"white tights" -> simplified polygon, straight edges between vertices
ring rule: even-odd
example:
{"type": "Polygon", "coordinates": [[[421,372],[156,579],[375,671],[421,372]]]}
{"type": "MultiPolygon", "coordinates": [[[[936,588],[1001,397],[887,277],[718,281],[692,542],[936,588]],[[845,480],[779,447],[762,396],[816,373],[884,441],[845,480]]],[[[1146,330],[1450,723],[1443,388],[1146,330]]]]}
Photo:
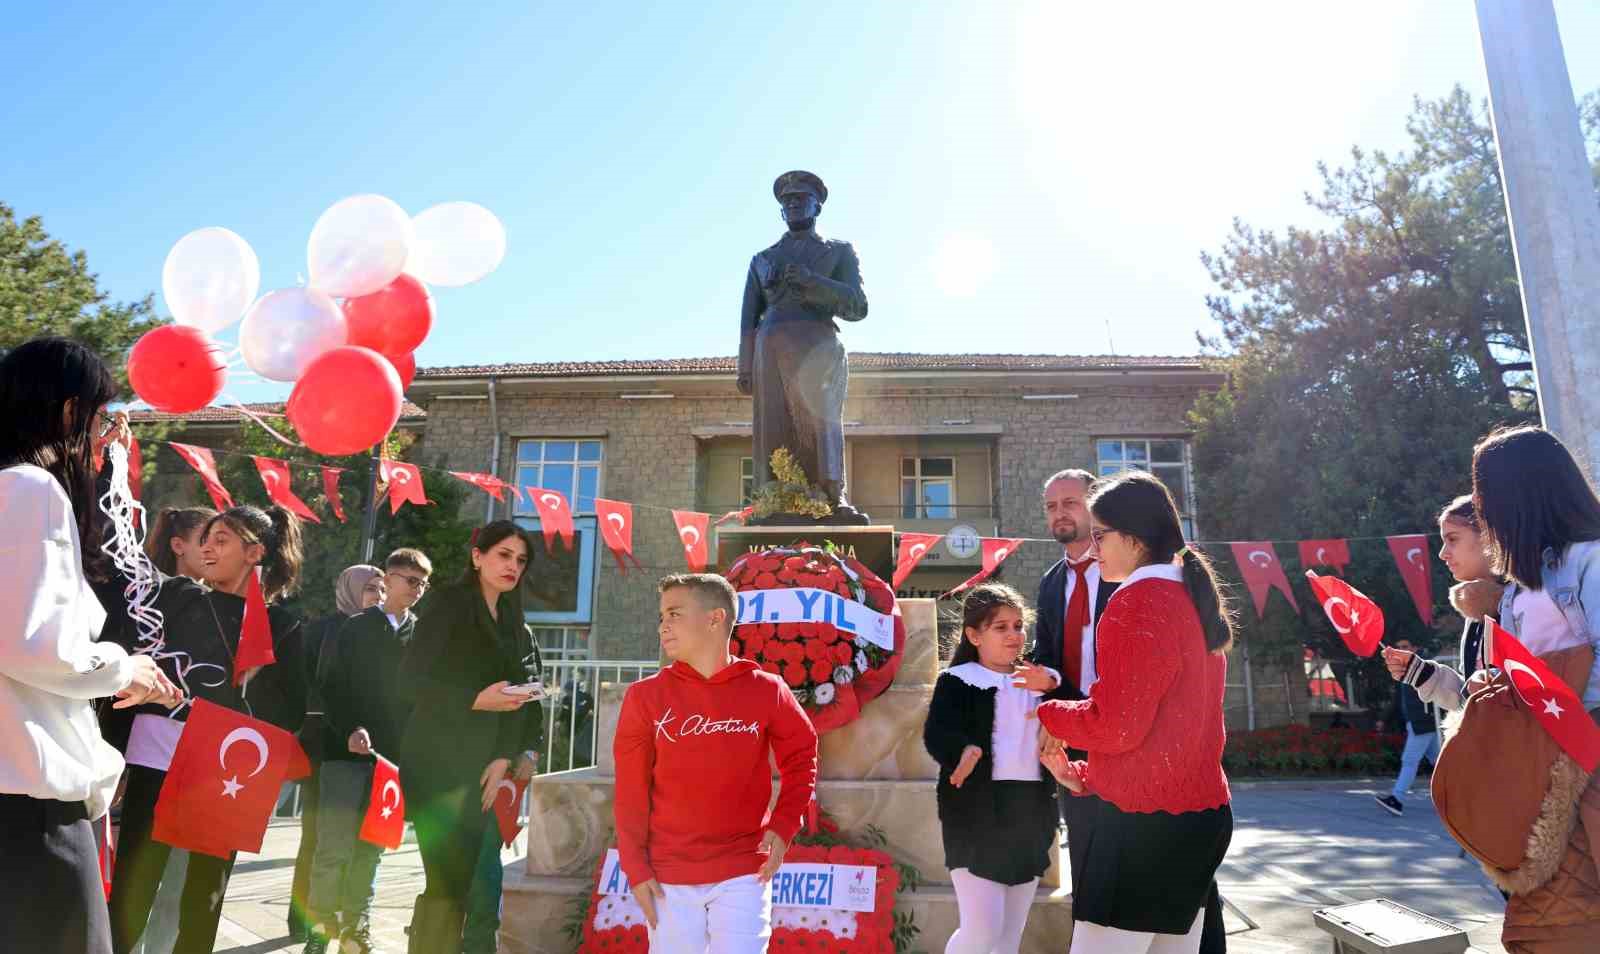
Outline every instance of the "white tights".
{"type": "Polygon", "coordinates": [[[1035,896],[1037,879],[1018,885],[1006,885],[973,875],[968,868],[959,868],[951,870],[951,879],[957,896],[960,925],[947,944],[944,954],[1017,954],[1030,908],[1035,896]]]}
{"type": "Polygon", "coordinates": [[[1103,926],[1085,921],[1074,922],[1070,954],[1194,954],[1199,951],[1204,923],[1203,907],[1197,914],[1187,934],[1179,935],[1136,932],[1103,926]]]}

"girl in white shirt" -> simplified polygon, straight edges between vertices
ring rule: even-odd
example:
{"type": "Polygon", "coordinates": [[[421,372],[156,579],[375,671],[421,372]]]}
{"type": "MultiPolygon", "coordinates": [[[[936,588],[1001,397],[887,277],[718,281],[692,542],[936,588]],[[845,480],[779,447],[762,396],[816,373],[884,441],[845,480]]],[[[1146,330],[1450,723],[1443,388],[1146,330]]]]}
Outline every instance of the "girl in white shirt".
{"type": "Polygon", "coordinates": [[[79,343],[54,337],[29,340],[0,358],[0,549],[0,885],[0,938],[17,951],[110,954],[109,923],[91,822],[107,813],[124,761],[101,737],[91,701],[114,695],[120,708],[154,701],[175,706],[180,695],[148,656],[132,656],[115,644],[96,641],[106,617],[85,576],[85,556],[98,556],[99,535],[91,456],[94,437],[107,430],[104,407],[115,395],[115,382],[99,358],[79,343]]]}

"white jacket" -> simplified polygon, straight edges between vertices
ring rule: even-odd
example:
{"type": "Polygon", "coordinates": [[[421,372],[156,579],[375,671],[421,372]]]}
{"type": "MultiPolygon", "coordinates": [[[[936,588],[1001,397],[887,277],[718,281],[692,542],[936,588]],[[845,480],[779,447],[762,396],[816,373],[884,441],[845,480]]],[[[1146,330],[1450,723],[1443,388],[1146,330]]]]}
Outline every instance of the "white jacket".
{"type": "Polygon", "coordinates": [[[102,738],[90,700],[115,694],[132,683],[132,663],[120,645],[95,641],[107,617],[85,577],[77,527],[69,499],[50,472],[28,464],[0,470],[0,792],[69,802],[85,801],[91,820],[107,812],[124,764],[121,755],[102,738]]]}

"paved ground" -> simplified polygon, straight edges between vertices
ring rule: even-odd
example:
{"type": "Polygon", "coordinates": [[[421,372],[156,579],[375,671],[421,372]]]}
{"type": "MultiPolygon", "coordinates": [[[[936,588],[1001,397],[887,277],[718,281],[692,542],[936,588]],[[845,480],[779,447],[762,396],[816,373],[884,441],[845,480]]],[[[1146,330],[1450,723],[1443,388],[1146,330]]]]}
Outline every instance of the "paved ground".
{"type": "MultiPolygon", "coordinates": [[[[1229,907],[1230,951],[1234,954],[1272,954],[1331,950],[1329,938],[1312,925],[1312,910],[1384,896],[1469,930],[1476,951],[1504,954],[1498,941],[1503,903],[1473,862],[1459,857],[1459,850],[1444,832],[1420,784],[1402,819],[1389,816],[1374,803],[1371,795],[1388,789],[1382,781],[1236,783],[1234,790],[1235,833],[1228,860],[1218,878],[1229,907]]],[[[241,856],[227,898],[217,951],[245,954],[300,949],[286,938],[285,916],[299,823],[275,820],[260,856],[241,856]]],[[[376,926],[389,954],[404,954],[403,930],[423,877],[415,844],[386,854],[380,873],[376,926]]],[[[510,865],[518,853],[512,848],[502,857],[510,865]]]]}

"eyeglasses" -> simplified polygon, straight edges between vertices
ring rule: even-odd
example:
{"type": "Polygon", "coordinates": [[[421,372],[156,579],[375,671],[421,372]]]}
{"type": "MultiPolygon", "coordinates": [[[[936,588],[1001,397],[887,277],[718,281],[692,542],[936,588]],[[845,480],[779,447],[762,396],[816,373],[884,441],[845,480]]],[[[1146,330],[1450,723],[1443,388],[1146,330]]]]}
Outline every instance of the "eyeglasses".
{"type": "Polygon", "coordinates": [[[1090,534],[1091,540],[1097,548],[1108,534],[1116,533],[1119,531],[1103,529],[1091,529],[1090,534]]]}
{"type": "Polygon", "coordinates": [[[430,584],[427,579],[400,573],[392,572],[389,575],[402,580],[415,590],[419,592],[426,591],[430,584]]]}

